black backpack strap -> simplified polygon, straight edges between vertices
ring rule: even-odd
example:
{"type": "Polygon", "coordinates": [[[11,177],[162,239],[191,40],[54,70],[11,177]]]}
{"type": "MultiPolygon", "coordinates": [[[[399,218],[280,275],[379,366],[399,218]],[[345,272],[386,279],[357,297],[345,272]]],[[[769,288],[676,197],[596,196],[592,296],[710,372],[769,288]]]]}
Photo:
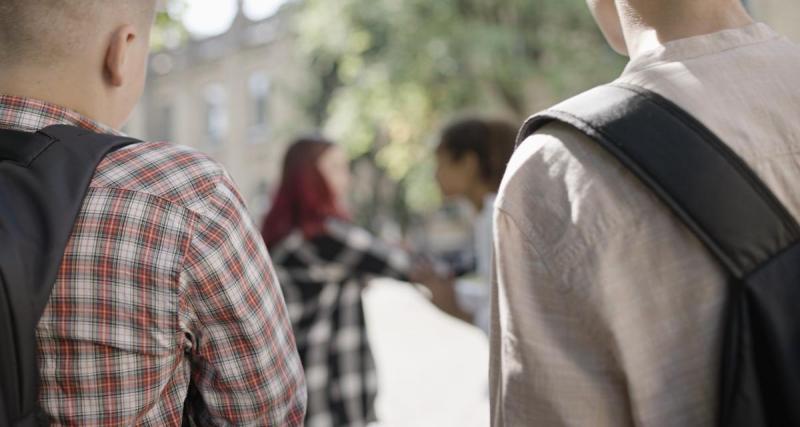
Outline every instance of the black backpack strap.
{"type": "Polygon", "coordinates": [[[32,133],[0,129],[0,343],[0,374],[0,417],[0,424],[8,422],[14,425],[34,425],[38,423],[36,409],[38,382],[35,329],[47,303],[60,266],[63,254],[90,182],[100,161],[110,152],[140,141],[125,137],[98,134],[71,126],[57,125],[32,133]]]}
{"type": "Polygon", "coordinates": [[[546,124],[555,121],[566,123],[587,135],[618,159],[659,196],[705,244],[734,277],[742,278],[762,263],[800,239],[800,225],[747,165],[726,145],[700,122],[672,102],[657,94],[632,85],[612,84],[593,89],[528,119],[518,135],[518,144],[546,124]]]}

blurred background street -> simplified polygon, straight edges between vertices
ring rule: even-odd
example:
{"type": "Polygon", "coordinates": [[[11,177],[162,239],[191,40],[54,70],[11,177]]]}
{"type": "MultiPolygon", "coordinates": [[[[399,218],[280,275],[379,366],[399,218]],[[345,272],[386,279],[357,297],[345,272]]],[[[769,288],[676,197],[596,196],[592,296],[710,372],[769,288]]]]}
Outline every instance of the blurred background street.
{"type": "Polygon", "coordinates": [[[377,364],[380,387],[377,404],[377,411],[381,421],[377,426],[384,427],[416,426],[421,427],[476,427],[489,425],[488,375],[488,343],[484,334],[478,329],[443,314],[406,283],[389,280],[375,280],[365,295],[365,306],[370,337],[377,364]]]}

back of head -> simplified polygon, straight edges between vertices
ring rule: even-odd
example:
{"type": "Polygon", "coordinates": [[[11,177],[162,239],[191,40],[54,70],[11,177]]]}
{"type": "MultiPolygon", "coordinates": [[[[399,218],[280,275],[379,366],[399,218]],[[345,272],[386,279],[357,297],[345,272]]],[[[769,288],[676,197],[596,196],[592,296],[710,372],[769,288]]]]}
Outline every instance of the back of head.
{"type": "Polygon", "coordinates": [[[296,229],[301,230],[307,239],[323,231],[325,221],[332,217],[345,219],[345,215],[340,211],[334,196],[319,168],[319,160],[327,151],[334,147],[334,143],[321,137],[310,136],[298,139],[290,145],[284,159],[281,182],[273,200],[273,204],[262,225],[262,235],[268,247],[274,246],[296,229]]]}
{"type": "Polygon", "coordinates": [[[0,93],[41,99],[78,111],[92,118],[113,126],[121,125],[138,99],[143,86],[150,31],[155,13],[156,0],[1,0],[0,5],[0,93]]]}
{"type": "Polygon", "coordinates": [[[143,30],[151,25],[155,9],[156,0],[3,0],[0,4],[0,64],[25,64],[56,65],[60,62],[82,57],[95,46],[103,43],[107,32],[122,24],[134,24],[143,30]]]}
{"type": "Polygon", "coordinates": [[[497,119],[467,118],[453,123],[446,127],[442,134],[438,150],[447,152],[455,160],[459,160],[469,153],[473,153],[478,159],[481,176],[484,182],[494,191],[498,190],[508,162],[514,150],[516,138],[517,127],[506,121],[497,119]]]}

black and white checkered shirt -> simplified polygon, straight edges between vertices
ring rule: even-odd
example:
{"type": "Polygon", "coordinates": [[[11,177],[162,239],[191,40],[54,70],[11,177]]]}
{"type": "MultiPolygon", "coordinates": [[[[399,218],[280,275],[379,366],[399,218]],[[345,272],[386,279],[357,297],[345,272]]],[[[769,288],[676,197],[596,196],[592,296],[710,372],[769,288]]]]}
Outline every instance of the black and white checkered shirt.
{"type": "Polygon", "coordinates": [[[325,234],[306,240],[301,232],[295,232],[270,249],[285,296],[306,376],[308,391],[308,405],[306,425],[310,427],[341,426],[364,426],[374,418],[374,401],[377,389],[375,366],[368,342],[361,296],[361,292],[370,276],[403,277],[409,266],[408,256],[402,251],[390,248],[362,229],[340,222],[330,221],[325,234]]]}

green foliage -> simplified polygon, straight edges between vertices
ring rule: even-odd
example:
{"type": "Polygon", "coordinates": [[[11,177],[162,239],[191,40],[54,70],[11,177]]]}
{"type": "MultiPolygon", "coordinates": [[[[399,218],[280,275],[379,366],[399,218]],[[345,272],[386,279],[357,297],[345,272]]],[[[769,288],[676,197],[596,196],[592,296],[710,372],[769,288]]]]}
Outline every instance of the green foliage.
{"type": "MultiPolygon", "coordinates": [[[[293,19],[297,54],[310,67],[313,78],[308,84],[308,95],[296,97],[314,123],[331,137],[344,144],[354,159],[366,160],[378,168],[377,175],[396,184],[391,192],[383,184],[372,186],[374,194],[362,198],[365,203],[379,206],[359,206],[359,211],[394,216],[404,222],[413,214],[427,212],[438,206],[439,197],[433,177],[433,149],[439,129],[449,120],[467,113],[503,117],[520,123],[527,115],[589,87],[614,78],[625,62],[608,48],[582,0],[298,0],[277,19],[293,19]]],[[[186,33],[180,21],[187,0],[168,0],[167,9],[158,16],[152,44],[157,49],[186,40],[186,33]]]]}
{"type": "Polygon", "coordinates": [[[515,121],[557,100],[614,77],[624,62],[606,46],[582,0],[394,0],[305,0],[299,10],[296,29],[301,50],[320,80],[306,103],[309,111],[328,134],[345,144],[355,158],[371,152],[377,164],[398,182],[405,183],[405,206],[413,211],[425,211],[437,205],[437,194],[430,182],[432,161],[431,146],[437,131],[448,119],[465,112],[507,117],[515,121]]]}
{"type": "Polygon", "coordinates": [[[156,16],[151,38],[151,50],[155,52],[168,48],[173,48],[186,41],[188,34],[181,20],[186,7],[186,0],[167,0],[165,10],[159,10],[156,16]]]}

